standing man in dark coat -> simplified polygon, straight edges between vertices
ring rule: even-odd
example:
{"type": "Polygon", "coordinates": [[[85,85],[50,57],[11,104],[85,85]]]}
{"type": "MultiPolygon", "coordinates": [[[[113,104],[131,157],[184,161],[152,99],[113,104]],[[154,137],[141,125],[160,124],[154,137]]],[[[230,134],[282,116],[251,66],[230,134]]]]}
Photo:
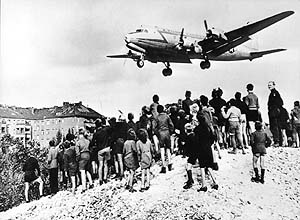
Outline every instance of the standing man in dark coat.
{"type": "Polygon", "coordinates": [[[268,84],[268,87],[270,91],[270,93],[268,101],[268,113],[269,117],[270,129],[273,135],[274,142],[274,146],[278,147],[279,145],[280,126],[279,122],[280,116],[280,110],[283,105],[283,101],[279,93],[275,88],[275,83],[274,81],[270,81],[268,84]]]}

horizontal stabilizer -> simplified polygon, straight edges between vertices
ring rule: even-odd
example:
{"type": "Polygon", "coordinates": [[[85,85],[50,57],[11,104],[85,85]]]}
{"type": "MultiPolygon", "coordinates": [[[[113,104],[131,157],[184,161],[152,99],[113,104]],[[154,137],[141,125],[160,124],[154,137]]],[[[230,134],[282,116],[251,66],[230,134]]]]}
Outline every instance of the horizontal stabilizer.
{"type": "Polygon", "coordinates": [[[114,55],[109,55],[106,57],[111,58],[126,58],[135,59],[139,59],[140,57],[140,55],[135,53],[132,53],[131,51],[126,54],[114,55]]]}
{"type": "Polygon", "coordinates": [[[251,52],[250,54],[252,58],[253,59],[261,57],[264,55],[265,55],[278,52],[284,51],[287,49],[274,49],[272,50],[263,51],[257,52],[251,52]]]}

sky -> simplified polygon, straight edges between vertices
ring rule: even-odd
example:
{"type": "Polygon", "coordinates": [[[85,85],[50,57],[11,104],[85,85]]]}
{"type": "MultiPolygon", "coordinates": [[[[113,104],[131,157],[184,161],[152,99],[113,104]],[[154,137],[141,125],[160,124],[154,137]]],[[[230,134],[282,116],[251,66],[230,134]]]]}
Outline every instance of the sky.
{"type": "Polygon", "coordinates": [[[212,89],[219,87],[223,89],[223,98],[228,101],[238,91],[246,95],[246,84],[251,83],[255,85],[254,91],[259,97],[263,119],[267,122],[267,103],[269,92],[267,85],[269,81],[273,80],[284,101],[284,106],[290,111],[295,100],[300,100],[300,29],[300,0],[258,0],[250,1],[234,0],[230,1],[222,0],[192,0],[188,1],[170,0],[161,1],[133,0],[121,1],[107,0],[1,0],[1,53],[0,104],[40,108],[44,107],[61,106],[64,101],[73,102],[82,101],[84,105],[92,108],[102,114],[110,117],[119,115],[118,110],[134,113],[137,120],[142,106],[151,104],[153,94],[159,94],[161,104],[177,102],[179,98],[183,98],[186,90],[192,91],[192,99],[205,95],[210,97],[212,89]],[[162,63],[154,64],[146,61],[142,69],[137,68],[136,63],[131,60],[119,59],[108,59],[107,55],[120,54],[128,52],[123,37],[142,25],[158,26],[178,30],[184,27],[187,33],[205,34],[203,21],[206,19],[210,27],[216,27],[225,31],[229,31],[244,25],[248,22],[253,22],[286,10],[294,10],[295,14],[253,35],[250,44],[254,44],[263,50],[286,47],[287,51],[273,54],[251,61],[224,62],[212,61],[210,69],[202,70],[199,66],[200,60],[193,60],[193,64],[170,64],[174,74],[170,77],[164,77],[161,72],[164,67],[162,63]]]}

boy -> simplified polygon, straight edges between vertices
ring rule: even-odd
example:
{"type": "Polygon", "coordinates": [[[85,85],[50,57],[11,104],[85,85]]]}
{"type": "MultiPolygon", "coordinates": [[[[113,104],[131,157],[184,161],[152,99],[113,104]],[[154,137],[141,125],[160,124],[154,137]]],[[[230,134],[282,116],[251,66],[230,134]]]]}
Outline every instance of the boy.
{"type": "Polygon", "coordinates": [[[269,147],[271,144],[271,139],[267,133],[263,130],[261,122],[257,121],[256,123],[255,121],[255,127],[256,131],[251,134],[250,144],[252,148],[253,158],[253,166],[255,175],[256,176],[251,178],[252,183],[253,182],[261,182],[263,185],[264,181],[265,168],[264,161],[264,156],[266,153],[266,147],[269,147]],[[261,177],[259,177],[258,170],[258,159],[260,159],[261,175],[261,177]]]}

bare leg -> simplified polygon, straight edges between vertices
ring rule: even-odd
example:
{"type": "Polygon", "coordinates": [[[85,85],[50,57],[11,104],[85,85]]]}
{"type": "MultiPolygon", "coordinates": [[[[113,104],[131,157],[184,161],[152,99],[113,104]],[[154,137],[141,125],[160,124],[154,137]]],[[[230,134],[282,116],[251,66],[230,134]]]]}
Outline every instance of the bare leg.
{"type": "Polygon", "coordinates": [[[86,171],[84,170],[80,170],[81,175],[82,189],[83,191],[86,190],[86,171]]]}
{"type": "Polygon", "coordinates": [[[145,169],[142,169],[141,183],[141,189],[145,188],[145,169]]]}
{"type": "Polygon", "coordinates": [[[261,169],[265,169],[264,156],[261,155],[260,158],[260,163],[261,169]]]}
{"type": "Polygon", "coordinates": [[[133,185],[133,179],[135,171],[134,170],[130,170],[129,179],[128,184],[131,188],[133,185]]]}
{"type": "Polygon", "coordinates": [[[76,180],[75,176],[71,176],[72,188],[72,193],[75,194],[76,184],[76,180]]]}
{"type": "Polygon", "coordinates": [[[87,178],[89,182],[89,183],[92,187],[93,183],[92,177],[89,171],[86,171],[87,178]]]}
{"type": "Polygon", "coordinates": [[[118,161],[120,172],[120,177],[123,177],[124,175],[123,159],[123,155],[121,154],[117,154],[118,161]]]}
{"type": "Polygon", "coordinates": [[[102,181],[103,179],[103,160],[99,160],[99,166],[98,171],[99,177],[99,181],[102,181]]]}
{"type": "Polygon", "coordinates": [[[165,157],[165,148],[160,148],[161,154],[162,166],[165,167],[166,166],[165,157]]]}
{"type": "Polygon", "coordinates": [[[119,168],[118,164],[117,155],[115,155],[113,156],[114,160],[115,171],[118,176],[119,173],[119,168]]]}
{"type": "Polygon", "coordinates": [[[41,178],[41,177],[38,178],[39,186],[39,192],[40,196],[43,196],[43,182],[41,178]]]}
{"type": "Polygon", "coordinates": [[[257,161],[258,163],[258,156],[257,158],[254,154],[253,159],[253,168],[258,168],[257,161]]]}
{"type": "Polygon", "coordinates": [[[145,187],[150,187],[150,168],[147,168],[146,170],[147,180],[145,185],[147,186],[145,187]]]}
{"type": "Polygon", "coordinates": [[[166,149],[167,156],[168,164],[172,164],[171,161],[171,150],[170,149],[166,149]]]}
{"type": "Polygon", "coordinates": [[[25,199],[27,203],[29,200],[29,194],[28,196],[29,192],[28,194],[29,190],[29,183],[27,182],[25,182],[25,199]]]}
{"type": "Polygon", "coordinates": [[[108,171],[108,167],[107,160],[108,159],[104,158],[103,165],[104,166],[103,173],[103,179],[106,180],[107,180],[108,171]]]}
{"type": "Polygon", "coordinates": [[[202,187],[206,187],[205,173],[205,168],[200,168],[201,172],[201,179],[202,187]]]}

